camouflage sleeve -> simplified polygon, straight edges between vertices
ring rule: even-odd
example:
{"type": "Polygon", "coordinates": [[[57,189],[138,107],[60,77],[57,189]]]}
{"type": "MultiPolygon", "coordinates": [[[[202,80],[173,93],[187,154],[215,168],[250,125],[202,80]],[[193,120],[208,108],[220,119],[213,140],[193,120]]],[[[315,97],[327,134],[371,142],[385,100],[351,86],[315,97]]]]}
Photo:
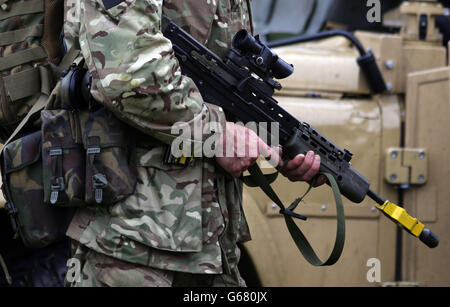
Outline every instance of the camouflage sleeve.
{"type": "Polygon", "coordinates": [[[192,79],[182,75],[170,41],[163,36],[161,29],[162,1],[158,0],[133,1],[128,0],[110,9],[105,8],[102,0],[91,0],[89,1],[75,1],[76,5],[66,5],[66,21],[75,20],[65,24],[66,38],[69,42],[77,36],[84,57],[93,77],[91,92],[96,99],[116,114],[119,119],[166,143],[170,143],[179,133],[172,132],[173,125],[178,122],[188,123],[193,128],[201,120],[202,127],[209,122],[224,123],[225,117],[221,109],[204,102],[192,79]]]}

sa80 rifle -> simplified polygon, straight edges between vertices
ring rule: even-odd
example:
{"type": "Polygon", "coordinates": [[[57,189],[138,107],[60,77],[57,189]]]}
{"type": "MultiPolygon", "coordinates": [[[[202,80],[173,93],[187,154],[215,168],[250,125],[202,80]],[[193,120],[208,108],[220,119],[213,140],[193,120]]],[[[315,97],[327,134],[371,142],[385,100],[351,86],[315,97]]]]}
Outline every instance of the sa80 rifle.
{"type": "MultiPolygon", "coordinates": [[[[245,30],[239,31],[233,39],[232,46],[224,60],[220,58],[167,18],[162,32],[172,43],[175,54],[180,64],[183,74],[193,79],[205,100],[223,108],[226,112],[244,123],[277,123],[280,143],[283,148],[283,158],[291,159],[300,154],[304,154],[311,150],[320,155],[321,161],[320,171],[328,176],[328,184],[337,186],[341,194],[354,203],[361,203],[367,195],[377,203],[377,207],[381,212],[431,248],[438,246],[439,239],[419,221],[411,216],[402,208],[384,199],[371,190],[369,180],[356,171],[351,165],[352,153],[345,149],[341,149],[309,124],[298,120],[281,107],[273,97],[275,90],[281,90],[281,84],[274,79],[282,79],[291,75],[295,68],[287,63],[257,37],[254,37],[245,30]]],[[[369,81],[374,92],[382,92],[385,88],[385,84],[379,71],[372,53],[366,53],[360,44],[356,44],[362,55],[358,58],[358,62],[369,81]]],[[[268,184],[263,182],[264,190],[282,208],[281,213],[287,217],[306,218],[292,211],[295,206],[284,208],[268,184]]],[[[340,252],[332,251],[338,256],[324,263],[320,262],[314,255],[312,263],[316,265],[330,265],[339,259],[340,252]]],[[[343,247],[342,232],[346,233],[340,224],[338,212],[338,233],[341,227],[341,234],[337,234],[335,248],[339,249],[336,245],[343,247]]],[[[291,235],[304,236],[293,229],[292,219],[286,219],[291,235]]],[[[306,257],[300,245],[309,245],[306,239],[295,243],[306,257]]],[[[339,32],[332,32],[328,35],[343,35],[339,32]]],[[[352,39],[349,33],[346,37],[352,39]]],[[[306,40],[314,39],[308,36],[306,40]]]]}

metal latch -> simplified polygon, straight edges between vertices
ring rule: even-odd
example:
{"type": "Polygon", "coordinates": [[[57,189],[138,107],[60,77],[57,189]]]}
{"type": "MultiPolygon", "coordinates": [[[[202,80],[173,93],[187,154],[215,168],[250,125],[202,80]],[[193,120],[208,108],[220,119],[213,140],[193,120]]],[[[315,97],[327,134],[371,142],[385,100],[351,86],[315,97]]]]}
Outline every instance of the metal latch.
{"type": "Polygon", "coordinates": [[[427,182],[428,156],[426,150],[421,148],[388,148],[387,153],[385,167],[385,179],[389,184],[404,185],[423,185],[427,182]]]}

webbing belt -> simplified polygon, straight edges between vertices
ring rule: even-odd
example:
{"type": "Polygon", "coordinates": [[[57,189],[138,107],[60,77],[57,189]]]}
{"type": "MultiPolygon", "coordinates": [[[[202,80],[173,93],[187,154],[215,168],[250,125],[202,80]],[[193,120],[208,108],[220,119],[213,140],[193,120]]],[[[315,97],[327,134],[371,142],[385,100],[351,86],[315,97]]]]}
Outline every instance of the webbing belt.
{"type": "Polygon", "coordinates": [[[4,57],[0,57],[0,69],[1,71],[9,69],[23,64],[40,60],[47,58],[47,55],[45,51],[42,47],[38,46],[32,48],[17,52],[4,57]]]}
{"type": "Polygon", "coordinates": [[[293,219],[296,218],[305,220],[307,218],[293,212],[307,194],[308,194],[315,182],[315,179],[313,180],[305,194],[301,197],[296,199],[287,209],[283,204],[271,186],[267,178],[262,172],[258,165],[255,164],[248,169],[251,175],[251,180],[255,186],[260,187],[265,193],[280,209],[280,213],[283,214],[287,227],[297,247],[307,261],[314,266],[329,266],[335,264],[340,257],[342,253],[345,241],[345,216],[340,191],[335,179],[330,173],[320,173],[326,176],[332,188],[336,204],[337,214],[337,229],[335,243],[332,251],[328,259],[324,262],[320,260],[304,235],[293,219]]]}
{"type": "Polygon", "coordinates": [[[42,93],[48,96],[51,92],[54,86],[53,79],[53,73],[50,65],[41,65],[34,68],[13,74],[10,75],[3,78],[6,93],[13,102],[21,99],[38,93],[42,93]]]}
{"type": "Polygon", "coordinates": [[[42,23],[37,25],[33,26],[22,29],[1,33],[0,34],[0,42],[2,46],[8,45],[24,41],[29,37],[42,37],[43,31],[43,27],[42,23]]]}
{"type": "Polygon", "coordinates": [[[44,12],[44,1],[42,0],[30,0],[28,1],[24,1],[19,4],[21,5],[16,5],[12,6],[9,10],[4,11],[0,11],[0,20],[3,20],[11,17],[29,14],[39,13],[44,12]]]}

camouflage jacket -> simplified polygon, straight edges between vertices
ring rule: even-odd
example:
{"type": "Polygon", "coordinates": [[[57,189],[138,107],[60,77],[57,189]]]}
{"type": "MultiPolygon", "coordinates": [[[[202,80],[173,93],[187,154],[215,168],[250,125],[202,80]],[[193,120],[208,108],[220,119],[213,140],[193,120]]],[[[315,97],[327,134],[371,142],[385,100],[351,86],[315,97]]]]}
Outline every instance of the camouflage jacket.
{"type": "MultiPolygon", "coordinates": [[[[118,118],[146,133],[149,137],[169,144],[173,138],[170,132],[172,124],[179,121],[192,122],[201,117],[203,125],[209,121],[225,121],[225,116],[221,110],[203,101],[192,79],[182,76],[170,42],[162,35],[160,27],[162,13],[168,16],[221,57],[230,46],[233,34],[242,28],[250,29],[250,1],[236,0],[127,0],[112,8],[106,9],[102,0],[89,0],[83,1],[65,0],[65,37],[68,47],[79,44],[87,65],[93,76],[92,94],[100,102],[114,112],[118,118]]],[[[239,254],[236,242],[250,240],[248,228],[242,209],[242,187],[240,182],[219,171],[213,160],[197,158],[194,165],[186,168],[162,164],[164,147],[157,146],[151,149],[138,148],[138,182],[135,193],[126,199],[110,207],[83,208],[78,211],[67,233],[69,237],[98,252],[133,263],[175,271],[219,274],[237,265],[239,254]]]]}

